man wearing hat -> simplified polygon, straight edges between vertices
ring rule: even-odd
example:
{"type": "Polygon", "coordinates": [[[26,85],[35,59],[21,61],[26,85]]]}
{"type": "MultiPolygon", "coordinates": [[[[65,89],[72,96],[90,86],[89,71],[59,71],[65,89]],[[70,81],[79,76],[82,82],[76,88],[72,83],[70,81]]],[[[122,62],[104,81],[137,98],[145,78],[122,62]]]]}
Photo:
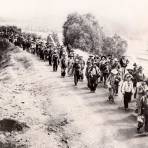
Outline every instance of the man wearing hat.
{"type": "Polygon", "coordinates": [[[71,54],[70,55],[68,58],[68,68],[67,72],[69,76],[72,76],[73,74],[73,68],[74,60],[74,56],[75,55],[71,54]]]}
{"type": "Polygon", "coordinates": [[[116,82],[118,71],[115,69],[113,69],[110,74],[107,80],[107,83],[109,91],[109,97],[108,98],[111,103],[114,103],[114,97],[117,92],[117,86],[116,82]]]}
{"type": "Polygon", "coordinates": [[[137,89],[136,102],[137,104],[136,113],[140,114],[138,113],[140,113],[141,105],[140,107],[141,103],[140,105],[141,99],[145,94],[147,87],[147,85],[145,81],[144,81],[140,83],[138,87],[137,85],[137,89]]]}
{"type": "Polygon", "coordinates": [[[44,60],[44,50],[43,46],[41,46],[39,51],[40,59],[43,60],[44,60]]]}
{"type": "Polygon", "coordinates": [[[89,87],[91,91],[91,92],[95,92],[96,89],[98,84],[98,79],[100,76],[100,71],[98,67],[97,68],[97,64],[98,63],[94,62],[88,73],[89,73],[89,79],[88,77],[89,81],[89,87]]]}
{"type": "Polygon", "coordinates": [[[81,67],[80,72],[80,78],[83,82],[84,76],[83,71],[85,67],[85,62],[83,58],[83,56],[80,56],[79,62],[81,67]]]}
{"type": "Polygon", "coordinates": [[[107,59],[106,56],[101,56],[101,61],[103,61],[107,59]]]}
{"type": "Polygon", "coordinates": [[[81,64],[80,66],[79,60],[80,59],[76,58],[73,65],[74,78],[74,82],[76,86],[78,82],[78,81],[80,78],[81,64]]]}
{"type": "Polygon", "coordinates": [[[122,70],[122,78],[123,78],[125,74],[126,68],[129,62],[128,59],[127,60],[125,56],[122,56],[121,60],[120,58],[120,63],[122,70]]]}
{"type": "Polygon", "coordinates": [[[143,67],[141,66],[139,66],[137,73],[137,82],[140,82],[144,80],[145,78],[145,76],[143,71],[143,67]]]}
{"type": "Polygon", "coordinates": [[[137,69],[138,67],[136,63],[134,63],[133,66],[134,67],[133,70],[137,71],[137,69]]]}
{"type": "Polygon", "coordinates": [[[44,52],[44,61],[48,60],[48,49],[49,48],[45,47],[44,52]]]}
{"type": "Polygon", "coordinates": [[[111,68],[114,69],[115,69],[119,70],[120,68],[120,64],[117,58],[114,58],[113,63],[111,68]]]}
{"type": "Polygon", "coordinates": [[[131,103],[131,99],[133,92],[133,83],[131,79],[132,78],[130,74],[128,74],[126,78],[127,78],[125,82],[124,81],[121,89],[124,99],[124,106],[126,112],[128,109],[128,105],[130,101],[131,103]]]}
{"type": "Polygon", "coordinates": [[[115,76],[115,83],[114,81],[115,89],[115,96],[118,96],[119,84],[121,80],[121,75],[119,71],[118,72],[115,76]]]}
{"type": "Polygon", "coordinates": [[[94,61],[97,62],[97,66],[100,67],[100,63],[101,57],[100,58],[97,54],[96,56],[95,54],[94,61]]]}
{"type": "Polygon", "coordinates": [[[62,45],[59,49],[59,57],[61,60],[64,50],[62,45]]]}
{"type": "Polygon", "coordinates": [[[93,59],[93,55],[89,55],[87,62],[91,62],[92,64],[93,59]]]}
{"type": "Polygon", "coordinates": [[[101,58],[100,65],[101,77],[101,81],[104,81],[104,88],[106,85],[106,81],[108,77],[109,73],[109,64],[105,56],[102,56],[101,58]]]}
{"type": "Polygon", "coordinates": [[[90,87],[89,76],[89,72],[92,65],[93,64],[89,61],[87,61],[87,65],[85,73],[85,75],[87,79],[87,83],[88,89],[90,87]]]}
{"type": "Polygon", "coordinates": [[[63,54],[61,58],[61,77],[63,77],[64,78],[66,74],[67,63],[66,58],[66,54],[63,54]]]}
{"type": "Polygon", "coordinates": [[[73,74],[73,69],[74,59],[74,55],[72,54],[70,54],[68,58],[68,68],[67,72],[69,76],[72,76],[73,74]]]}
{"type": "Polygon", "coordinates": [[[133,66],[132,74],[133,78],[133,86],[135,91],[134,96],[134,98],[136,98],[137,92],[137,84],[138,80],[137,77],[138,67],[136,63],[134,63],[133,66]]]}
{"type": "Polygon", "coordinates": [[[133,74],[134,73],[133,75],[134,79],[133,78],[134,82],[134,87],[135,91],[134,98],[136,98],[137,92],[137,87],[140,83],[144,81],[145,77],[142,66],[138,66],[140,67],[137,67],[137,71],[135,67],[133,74]]]}
{"type": "Polygon", "coordinates": [[[59,59],[58,55],[56,51],[54,51],[54,53],[52,57],[53,65],[53,71],[57,71],[59,63],[59,59]]]}
{"type": "Polygon", "coordinates": [[[50,66],[52,66],[52,62],[53,50],[51,46],[50,45],[48,52],[48,61],[50,66]]]}

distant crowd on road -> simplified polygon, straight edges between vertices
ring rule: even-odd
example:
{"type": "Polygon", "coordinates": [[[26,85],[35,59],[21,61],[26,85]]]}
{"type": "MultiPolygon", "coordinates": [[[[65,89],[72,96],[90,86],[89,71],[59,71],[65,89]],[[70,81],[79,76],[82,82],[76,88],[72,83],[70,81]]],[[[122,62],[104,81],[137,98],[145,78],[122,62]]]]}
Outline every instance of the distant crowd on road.
{"type": "Polygon", "coordinates": [[[143,67],[136,64],[138,63],[133,63],[132,67],[129,66],[129,61],[126,56],[118,57],[114,57],[111,55],[102,55],[90,54],[86,61],[83,56],[76,53],[75,49],[68,49],[62,45],[59,44],[55,45],[51,42],[49,42],[40,38],[34,38],[30,36],[29,37],[24,34],[19,34],[15,33],[15,34],[8,32],[0,32],[0,37],[6,38],[12,43],[16,46],[18,46],[31,53],[38,56],[41,60],[48,61],[50,65],[55,73],[60,65],[61,72],[61,76],[63,79],[66,75],[69,77],[73,77],[74,81],[74,85],[77,86],[79,82],[83,82],[85,76],[87,80],[87,86],[93,94],[96,91],[98,84],[102,84],[104,88],[108,88],[108,100],[111,104],[115,103],[115,99],[118,95],[120,89],[123,97],[124,108],[126,112],[129,111],[129,104],[132,100],[132,95],[136,104],[135,112],[138,117],[138,123],[137,130],[139,133],[142,132],[142,128],[144,127],[144,132],[147,133],[148,131],[148,80],[145,75],[143,71],[143,67]]]}

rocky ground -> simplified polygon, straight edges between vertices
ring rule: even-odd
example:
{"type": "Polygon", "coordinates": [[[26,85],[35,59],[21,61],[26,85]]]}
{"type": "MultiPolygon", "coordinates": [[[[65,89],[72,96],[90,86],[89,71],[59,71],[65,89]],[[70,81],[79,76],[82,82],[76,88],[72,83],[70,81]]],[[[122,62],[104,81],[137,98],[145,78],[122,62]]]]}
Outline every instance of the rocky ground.
{"type": "Polygon", "coordinates": [[[147,137],[136,137],[136,118],[132,115],[133,110],[125,113],[122,107],[122,102],[119,96],[116,99],[116,104],[109,104],[107,101],[107,90],[99,86],[96,93],[90,93],[86,86],[86,82],[80,82],[76,88],[73,82],[73,78],[67,77],[63,79],[60,76],[60,70],[57,72],[53,72],[51,67],[49,67],[47,62],[40,61],[39,58],[19,49],[15,49],[9,53],[10,55],[10,61],[0,72],[0,91],[1,89],[0,98],[0,148],[74,148],[130,148],[132,147],[137,148],[141,147],[146,148],[148,147],[148,143],[146,143],[147,137]]]}

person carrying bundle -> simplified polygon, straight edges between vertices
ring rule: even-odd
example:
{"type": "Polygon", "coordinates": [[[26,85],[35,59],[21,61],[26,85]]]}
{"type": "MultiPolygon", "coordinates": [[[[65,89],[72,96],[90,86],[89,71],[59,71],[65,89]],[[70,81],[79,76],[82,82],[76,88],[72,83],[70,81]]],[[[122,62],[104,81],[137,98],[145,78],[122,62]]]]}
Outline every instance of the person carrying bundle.
{"type": "Polygon", "coordinates": [[[73,74],[73,69],[74,59],[74,55],[72,54],[70,54],[68,58],[68,69],[67,70],[68,76],[72,76],[73,74]]]}
{"type": "Polygon", "coordinates": [[[66,55],[64,53],[61,58],[61,77],[63,77],[64,78],[66,74],[67,63],[66,59],[66,55]]]}
{"type": "Polygon", "coordinates": [[[80,78],[81,64],[80,66],[79,60],[80,59],[76,58],[73,65],[74,81],[75,86],[77,86],[77,84],[80,78]]]}
{"type": "Polygon", "coordinates": [[[108,96],[109,102],[114,103],[114,96],[117,95],[118,91],[119,84],[120,80],[121,80],[119,75],[117,69],[113,69],[110,74],[107,80],[107,84],[109,91],[109,98],[108,96]]]}
{"type": "Polygon", "coordinates": [[[82,55],[81,57],[80,55],[79,62],[81,67],[80,72],[80,80],[83,81],[84,77],[83,71],[85,67],[85,62],[82,55]]]}
{"type": "Polygon", "coordinates": [[[89,67],[88,74],[88,79],[89,85],[88,85],[90,89],[91,92],[95,92],[96,89],[98,85],[98,78],[99,78],[101,73],[100,72],[99,68],[97,67],[97,63],[95,62],[94,61],[92,65],[90,69],[89,67]]]}
{"type": "Polygon", "coordinates": [[[138,113],[139,114],[141,110],[141,103],[140,105],[141,99],[145,94],[147,87],[146,82],[144,81],[142,82],[141,82],[139,86],[137,88],[136,103],[137,107],[136,109],[136,113],[138,113]]]}

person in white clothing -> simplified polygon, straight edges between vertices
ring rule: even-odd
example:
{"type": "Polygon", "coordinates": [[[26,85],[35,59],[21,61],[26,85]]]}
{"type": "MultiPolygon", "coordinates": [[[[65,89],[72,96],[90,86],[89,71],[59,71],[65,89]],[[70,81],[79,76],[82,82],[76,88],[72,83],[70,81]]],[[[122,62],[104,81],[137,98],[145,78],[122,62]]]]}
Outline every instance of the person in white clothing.
{"type": "Polygon", "coordinates": [[[124,99],[124,106],[125,110],[128,110],[128,105],[130,101],[131,103],[131,99],[133,92],[133,83],[131,79],[132,78],[130,74],[129,76],[128,74],[127,79],[125,82],[124,81],[121,89],[124,99]]]}

